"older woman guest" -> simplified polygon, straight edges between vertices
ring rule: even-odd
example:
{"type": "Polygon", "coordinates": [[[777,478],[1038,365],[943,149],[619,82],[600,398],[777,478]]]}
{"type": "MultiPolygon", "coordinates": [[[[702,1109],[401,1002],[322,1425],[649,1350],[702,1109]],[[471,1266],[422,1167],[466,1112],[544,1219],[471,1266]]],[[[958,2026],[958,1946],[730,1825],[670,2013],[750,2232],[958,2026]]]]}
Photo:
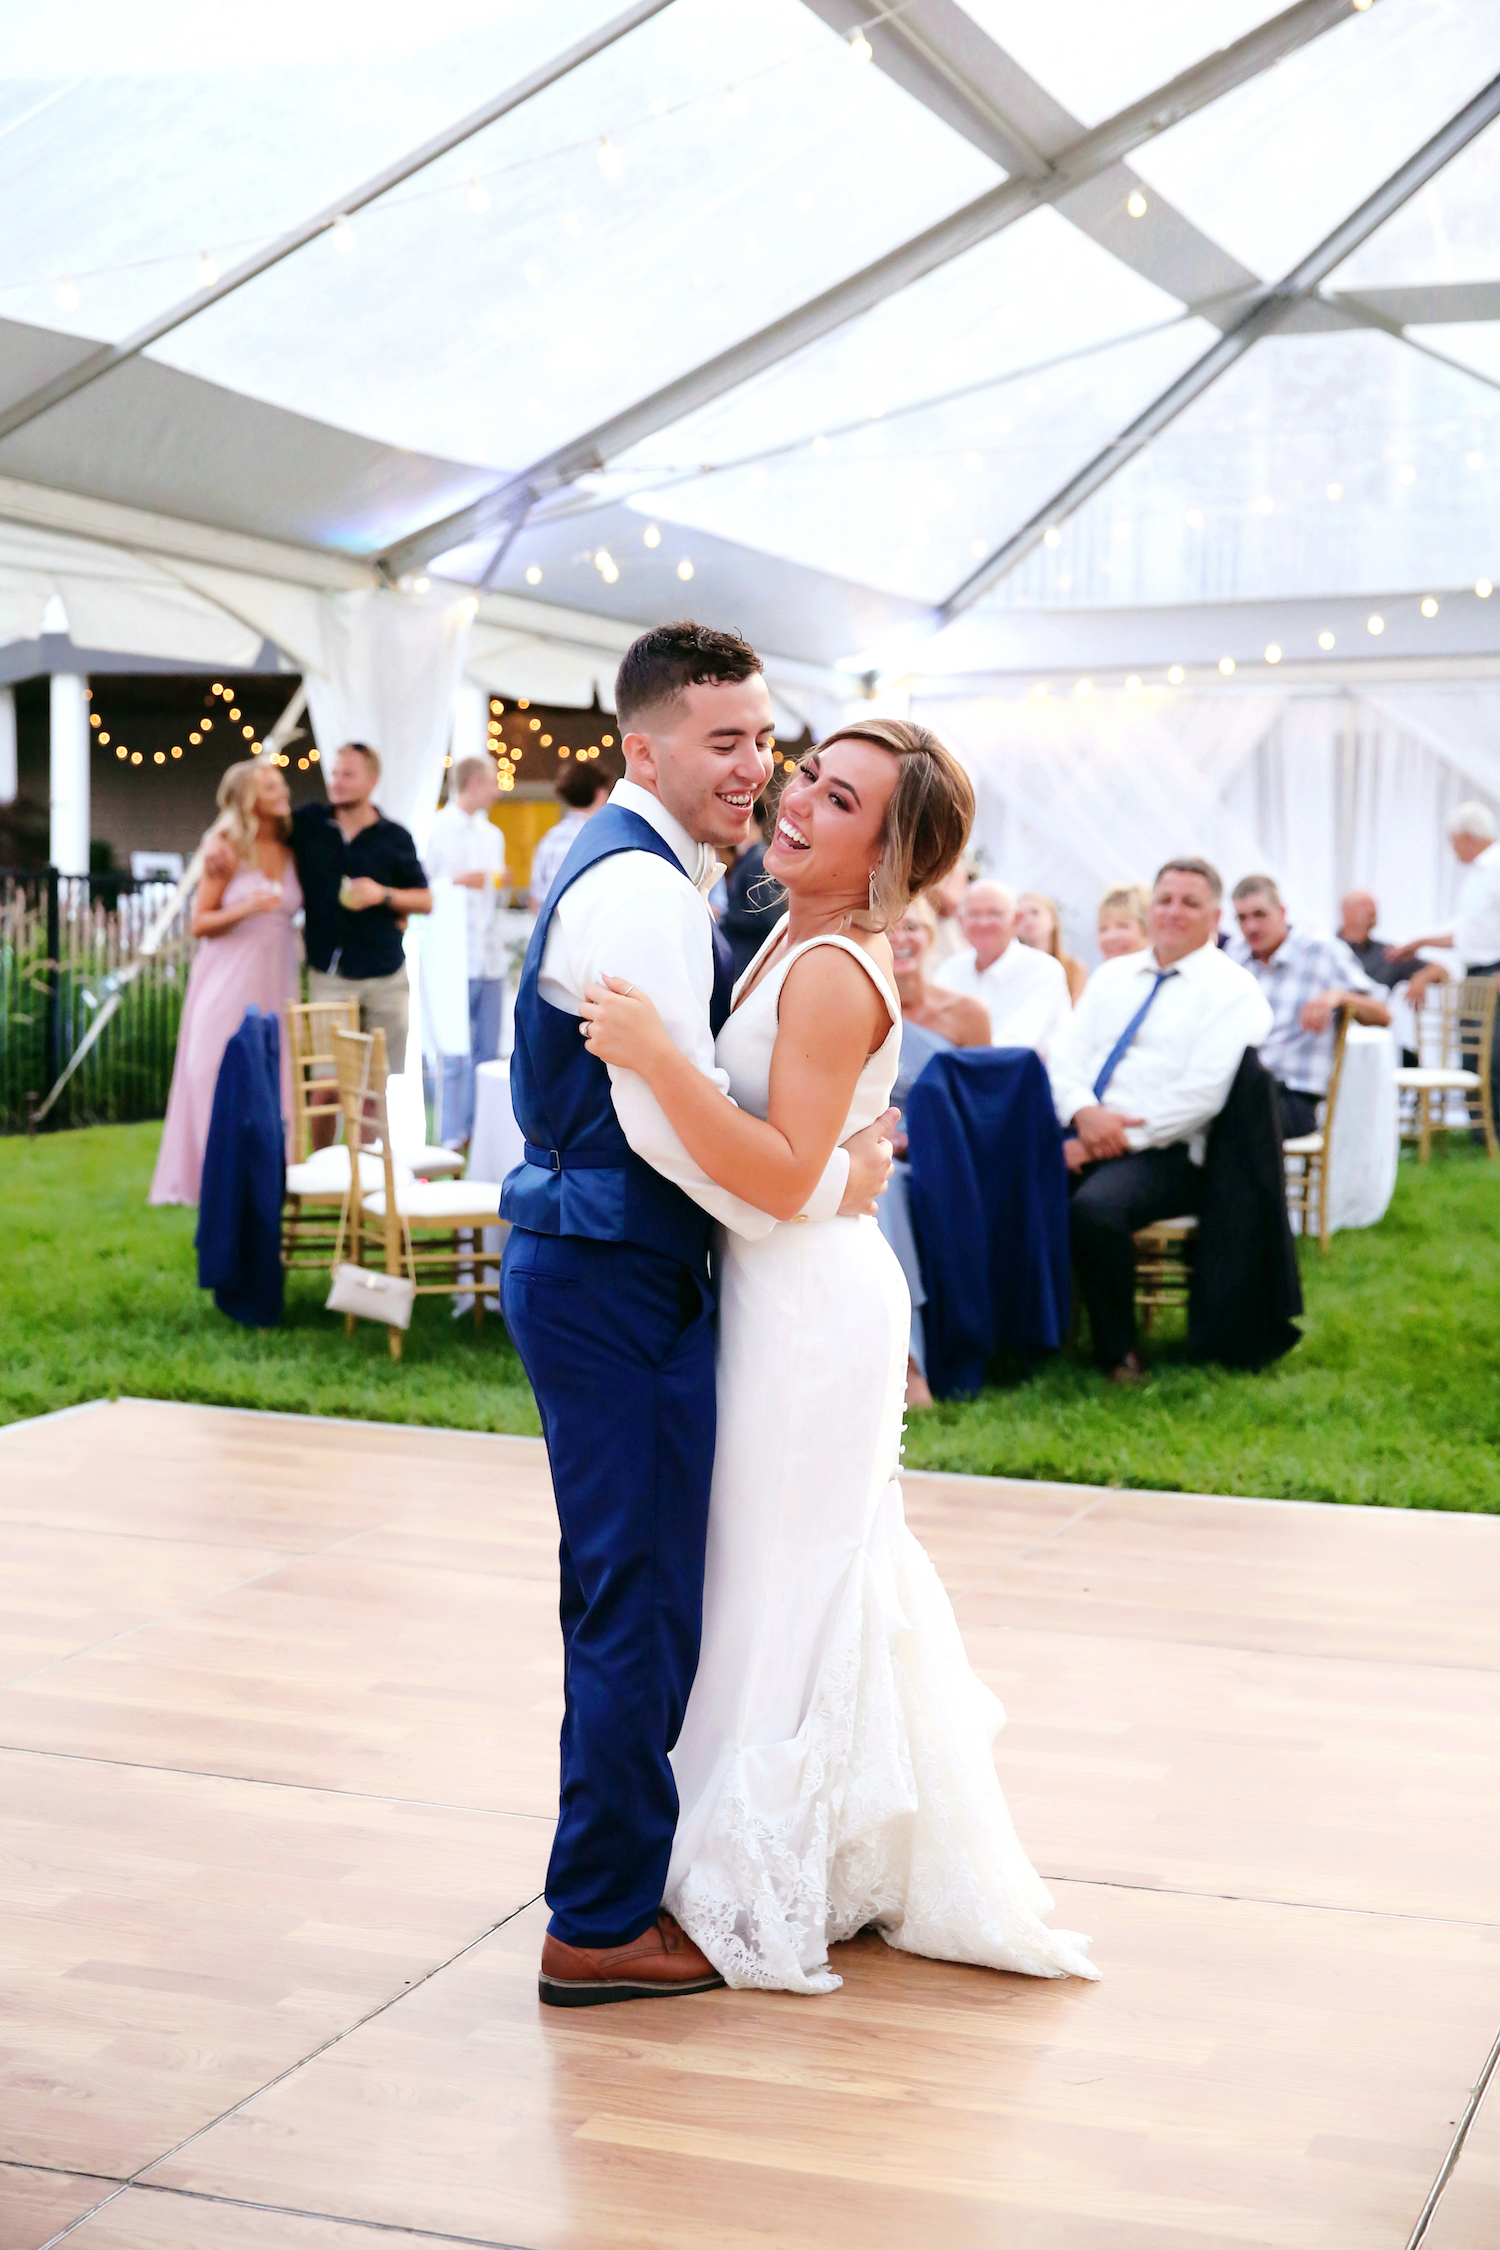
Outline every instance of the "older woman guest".
{"type": "MultiPolygon", "coordinates": [[[[938,930],[938,918],[928,898],[918,896],[890,930],[896,984],[902,1011],[901,1043],[892,1101],[903,1113],[912,1085],[933,1056],[950,1048],[988,1045],[990,1032],[988,1011],[980,1000],[929,983],[926,978],[938,930]]],[[[876,1208],[879,1225],[902,1267],[912,1298],[911,1340],[907,1376],[907,1406],[924,1407],[934,1403],[926,1378],[921,1307],[926,1301],[910,1216],[904,1118],[894,1137],[897,1161],[887,1190],[876,1208]]]]}
{"type": "Polygon", "coordinates": [[[1059,910],[1055,902],[1043,893],[1023,893],[1016,902],[1016,934],[1022,943],[1055,958],[1066,974],[1071,1002],[1076,1005],[1088,977],[1087,965],[1065,951],[1061,943],[1059,910]]]}
{"type": "Polygon", "coordinates": [[[1110,959],[1147,949],[1150,943],[1148,923],[1149,896],[1143,883],[1115,886],[1103,895],[1097,911],[1097,943],[1102,958],[1110,959]]]}
{"type": "MultiPolygon", "coordinates": [[[[149,1199],[152,1204],[197,1204],[216,1082],[225,1048],[250,1006],[279,1014],[298,989],[298,943],[293,923],[303,904],[290,845],[290,803],[285,781],[275,766],[248,760],[228,768],[216,794],[221,813],[205,841],[221,836],[237,856],[233,874],[205,873],[198,884],[191,924],[192,934],[201,941],[191,967],[182,1013],[166,1119],[149,1199]]],[[[288,1051],[282,1044],[283,1104],[290,1106],[288,1051]]]]}

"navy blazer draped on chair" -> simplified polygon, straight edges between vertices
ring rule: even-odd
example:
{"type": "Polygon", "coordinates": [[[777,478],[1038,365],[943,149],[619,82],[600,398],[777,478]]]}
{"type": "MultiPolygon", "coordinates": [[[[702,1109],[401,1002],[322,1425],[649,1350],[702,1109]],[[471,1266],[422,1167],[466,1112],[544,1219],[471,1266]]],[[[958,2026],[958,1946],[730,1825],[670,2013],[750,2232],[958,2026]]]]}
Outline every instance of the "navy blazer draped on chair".
{"type": "Polygon", "coordinates": [[[219,1309],[245,1326],[266,1327],[278,1324],[284,1303],[280,1237],[285,1178],[285,1143],[281,1110],[280,1031],[278,1016],[250,1008],[226,1047],[216,1084],[204,1161],[196,1239],[199,1287],[212,1288],[219,1309]]]}
{"type": "Polygon", "coordinates": [[[979,1048],[939,1053],[925,1066],[913,1086],[907,1107],[912,1215],[928,1297],[924,1313],[928,1381],[937,1398],[972,1396],[983,1384],[987,1361],[999,1349],[1044,1350],[1062,1345],[1070,1314],[1067,1176],[1046,1068],[1031,1049],[979,1048]]]}

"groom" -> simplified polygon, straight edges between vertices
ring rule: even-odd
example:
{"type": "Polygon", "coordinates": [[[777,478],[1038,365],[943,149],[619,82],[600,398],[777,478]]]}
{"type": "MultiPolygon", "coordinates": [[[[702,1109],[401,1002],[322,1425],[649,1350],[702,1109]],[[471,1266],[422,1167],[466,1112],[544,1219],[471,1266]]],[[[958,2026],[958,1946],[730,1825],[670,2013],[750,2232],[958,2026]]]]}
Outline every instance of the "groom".
{"type": "MultiPolygon", "coordinates": [[[[720,870],[715,848],[742,845],[771,770],[772,712],[758,656],[739,636],[684,622],[646,632],[625,653],[615,689],[627,778],[576,838],[540,910],[517,993],[511,1090],[526,1157],[506,1181],[500,1211],[512,1224],[503,1259],[503,1315],[539,1401],[560,1520],[561,1618],[565,1659],[560,1811],[545,1891],[552,1914],[540,1964],[540,1999],[567,2006],[703,1991],[723,1981],[661,1905],[679,1804],[668,1755],[678,1736],[699,1656],[708,1503],[715,1442],[714,1302],[708,1261],[713,1220],[754,1238],[775,1222],[709,1180],[693,1163],[642,1079],[591,1056],[580,1034],[582,992],[606,972],[629,979],[653,1000],[678,1047],[719,1084],[712,1042],[729,1009],[730,975],[705,899],[720,870]]],[[[883,1121],[835,1151],[804,1215],[818,1219],[871,1209],[891,1166],[883,1121]]]]}

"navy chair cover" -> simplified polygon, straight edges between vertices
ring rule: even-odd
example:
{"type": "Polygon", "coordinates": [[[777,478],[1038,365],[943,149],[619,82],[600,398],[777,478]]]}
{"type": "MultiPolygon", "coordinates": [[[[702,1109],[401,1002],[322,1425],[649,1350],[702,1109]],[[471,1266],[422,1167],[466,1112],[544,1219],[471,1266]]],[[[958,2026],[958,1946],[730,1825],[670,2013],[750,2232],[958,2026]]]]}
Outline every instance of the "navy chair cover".
{"type": "Polygon", "coordinates": [[[1064,1340],[1071,1312],[1067,1176],[1046,1068],[1033,1050],[1017,1048],[977,1048],[939,1053],[923,1068],[912,1089],[907,1108],[912,1215],[928,1298],[924,1313],[928,1382],[936,1398],[972,1397],[982,1386],[988,1360],[999,1349],[1056,1350],[1064,1340]]]}
{"type": "Polygon", "coordinates": [[[203,1169],[196,1239],[199,1287],[212,1288],[218,1309],[245,1326],[268,1327],[278,1324],[284,1304],[280,1238],[285,1175],[285,1150],[281,1100],[278,1017],[250,1007],[226,1047],[216,1083],[203,1169]]]}

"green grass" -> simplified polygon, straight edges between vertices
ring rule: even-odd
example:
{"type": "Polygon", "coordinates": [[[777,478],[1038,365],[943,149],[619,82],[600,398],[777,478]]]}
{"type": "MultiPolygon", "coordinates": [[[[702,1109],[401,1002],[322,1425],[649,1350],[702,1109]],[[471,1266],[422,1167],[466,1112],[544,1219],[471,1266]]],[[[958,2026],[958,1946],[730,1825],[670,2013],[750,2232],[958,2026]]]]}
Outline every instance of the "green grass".
{"type": "MultiPolygon", "coordinates": [[[[1395,1203],[1380,1228],[1336,1237],[1329,1258],[1303,1257],[1307,1312],[1300,1349],[1260,1377],[1189,1366],[1179,1320],[1152,1340],[1153,1380],[1137,1392],[1108,1392],[1087,1365],[1066,1355],[969,1403],[912,1417],[907,1439],[910,1466],[1096,1483],[1500,1513],[1500,1305],[1495,1284],[1500,1171],[1464,1147],[1422,1170],[1404,1158],[1395,1203]]],[[[389,1362],[383,1331],[363,1322],[353,1340],[321,1306],[327,1284],[315,1273],[289,1276],[285,1324],[276,1332],[242,1332],[194,1287],[193,1213],[146,1208],[145,1197],[160,1127],[151,1123],[0,1141],[0,1422],[93,1398],[123,1394],[523,1433],[538,1431],[534,1401],[499,1320],[453,1322],[443,1300],[420,1301],[402,1364],[389,1362]]]]}

